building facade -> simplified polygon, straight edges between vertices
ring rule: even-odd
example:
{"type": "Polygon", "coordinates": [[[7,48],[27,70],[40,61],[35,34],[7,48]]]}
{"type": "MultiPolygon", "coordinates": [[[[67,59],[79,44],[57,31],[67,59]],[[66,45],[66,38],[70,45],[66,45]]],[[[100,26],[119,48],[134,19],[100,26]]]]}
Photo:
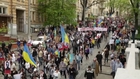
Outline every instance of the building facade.
{"type": "MultiPolygon", "coordinates": [[[[99,4],[96,4],[92,6],[88,9],[87,9],[85,17],[94,16],[101,16],[106,14],[109,10],[106,6],[105,8],[105,3],[108,1],[100,0],[103,1],[99,4]]],[[[80,0],[77,0],[77,1],[76,5],[77,9],[76,11],[79,18],[79,20],[81,20],[82,14],[82,8],[80,0]]],[[[88,5],[90,5],[91,4],[93,0],[88,0],[88,5]]]]}
{"type": "Polygon", "coordinates": [[[34,28],[38,27],[42,25],[42,21],[41,16],[37,13],[37,9],[38,3],[37,5],[37,0],[30,0],[30,10],[29,9],[28,3],[29,0],[1,0],[0,3],[0,25],[1,27],[3,23],[5,23],[8,29],[8,34],[17,35],[18,32],[28,33],[29,32],[28,23],[28,19],[29,17],[30,19],[30,20],[31,26],[30,24],[31,29],[30,30],[33,28],[34,28]],[[30,16],[28,17],[28,16],[29,10],[30,12],[30,16]]]}

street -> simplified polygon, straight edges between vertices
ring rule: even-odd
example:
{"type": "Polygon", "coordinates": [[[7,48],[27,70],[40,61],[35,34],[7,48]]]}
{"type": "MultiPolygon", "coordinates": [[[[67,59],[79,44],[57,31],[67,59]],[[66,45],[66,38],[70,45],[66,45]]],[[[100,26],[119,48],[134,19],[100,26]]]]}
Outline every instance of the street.
{"type": "MultiPolygon", "coordinates": [[[[81,68],[78,72],[78,74],[76,78],[77,79],[84,79],[84,73],[86,68],[90,65],[91,65],[91,64],[93,60],[96,56],[98,52],[99,51],[103,50],[106,45],[108,41],[108,40],[106,41],[102,40],[101,44],[101,48],[97,49],[97,48],[95,45],[94,51],[92,55],[89,55],[89,59],[87,61],[84,56],[83,61],[83,65],[82,63],[81,68]]],[[[110,68],[109,65],[110,67],[109,62],[105,67],[104,64],[102,68],[103,68],[102,73],[101,74],[100,72],[96,79],[112,79],[111,74],[110,76],[111,70],[110,68]]],[[[29,74],[30,76],[29,72],[27,75],[28,75],[27,79],[30,79],[29,74]]],[[[0,79],[3,79],[3,77],[4,76],[0,75],[0,79]]],[[[36,34],[34,34],[33,37],[34,39],[36,36],[36,34]]],[[[40,69],[43,69],[43,66],[41,66],[40,69]]],[[[24,36],[24,34],[21,35],[24,36]]],[[[63,79],[65,78],[63,77],[62,77],[63,79]]],[[[107,38],[109,39],[109,37],[107,38]]],[[[18,67],[17,69],[19,69],[18,67]]],[[[72,50],[71,51],[72,53],[72,50]]],[[[18,66],[18,63],[17,64],[18,66]]]]}

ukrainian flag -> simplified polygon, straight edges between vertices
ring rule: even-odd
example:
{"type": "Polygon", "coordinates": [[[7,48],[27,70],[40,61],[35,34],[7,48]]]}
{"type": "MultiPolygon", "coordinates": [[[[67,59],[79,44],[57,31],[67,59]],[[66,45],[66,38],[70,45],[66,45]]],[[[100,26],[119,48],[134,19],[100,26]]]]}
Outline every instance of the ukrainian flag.
{"type": "Polygon", "coordinates": [[[103,22],[103,20],[101,18],[98,22],[98,26],[100,26],[103,22]]]}
{"type": "Polygon", "coordinates": [[[57,50],[53,53],[56,55],[58,55],[58,58],[60,56],[60,52],[57,50]]]}
{"type": "Polygon", "coordinates": [[[62,42],[64,42],[68,44],[69,44],[69,39],[66,33],[65,32],[64,28],[61,26],[61,30],[62,42]]]}
{"type": "Polygon", "coordinates": [[[96,22],[94,22],[93,25],[93,27],[96,27],[96,22]]]}
{"type": "Polygon", "coordinates": [[[26,44],[24,46],[24,50],[22,54],[23,57],[26,62],[30,63],[30,64],[35,66],[36,68],[36,63],[33,58],[26,44]]]}

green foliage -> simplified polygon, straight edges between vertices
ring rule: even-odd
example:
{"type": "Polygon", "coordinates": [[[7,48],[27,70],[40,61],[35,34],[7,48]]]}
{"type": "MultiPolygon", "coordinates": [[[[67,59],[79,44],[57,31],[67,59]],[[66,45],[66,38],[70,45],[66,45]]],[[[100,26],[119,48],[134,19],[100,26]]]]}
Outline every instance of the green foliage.
{"type": "Polygon", "coordinates": [[[118,12],[126,12],[127,10],[127,12],[131,10],[132,8],[131,4],[130,4],[129,0],[111,0],[105,5],[109,7],[113,7],[118,10],[120,11],[118,12]]]}
{"type": "Polygon", "coordinates": [[[130,14],[134,12],[135,9],[135,12],[139,12],[140,11],[139,8],[136,7],[136,4],[140,2],[140,0],[139,0],[111,0],[105,5],[109,7],[112,6],[110,7],[115,7],[115,9],[119,10],[121,12],[126,12],[130,13],[130,14]],[[132,5],[133,3],[134,5],[135,6],[132,5]],[[132,3],[130,2],[132,1],[132,3]]]}
{"type": "MultiPolygon", "coordinates": [[[[9,43],[13,43],[11,44],[16,43],[12,40],[8,40],[10,41],[5,41],[6,46],[8,46],[9,43]]],[[[0,43],[0,48],[2,44],[2,40],[0,43]]]]}
{"type": "Polygon", "coordinates": [[[7,33],[8,29],[5,23],[2,21],[2,26],[0,28],[0,33],[7,33]]]}
{"type": "Polygon", "coordinates": [[[39,13],[40,13],[45,16],[46,20],[44,23],[44,25],[51,25],[58,26],[62,23],[67,24],[75,24],[76,22],[75,17],[76,19],[76,0],[38,0],[39,5],[38,9],[39,13]]]}

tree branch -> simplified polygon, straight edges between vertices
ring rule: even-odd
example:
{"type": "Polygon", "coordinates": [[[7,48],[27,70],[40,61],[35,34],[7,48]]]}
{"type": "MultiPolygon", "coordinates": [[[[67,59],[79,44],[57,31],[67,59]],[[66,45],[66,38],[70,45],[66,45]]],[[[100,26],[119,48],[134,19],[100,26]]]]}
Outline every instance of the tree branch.
{"type": "Polygon", "coordinates": [[[134,1],[130,0],[130,2],[133,8],[135,7],[133,2],[134,1]]]}
{"type": "Polygon", "coordinates": [[[101,0],[96,0],[98,1],[93,0],[93,1],[88,7],[87,5],[87,9],[93,6],[94,5],[99,4],[105,1],[101,0]]]}
{"type": "Polygon", "coordinates": [[[88,2],[88,0],[84,0],[85,4],[84,6],[86,9],[88,2]]]}
{"type": "Polygon", "coordinates": [[[80,2],[82,6],[83,8],[84,6],[84,4],[82,0],[80,0],[80,2]]]}

